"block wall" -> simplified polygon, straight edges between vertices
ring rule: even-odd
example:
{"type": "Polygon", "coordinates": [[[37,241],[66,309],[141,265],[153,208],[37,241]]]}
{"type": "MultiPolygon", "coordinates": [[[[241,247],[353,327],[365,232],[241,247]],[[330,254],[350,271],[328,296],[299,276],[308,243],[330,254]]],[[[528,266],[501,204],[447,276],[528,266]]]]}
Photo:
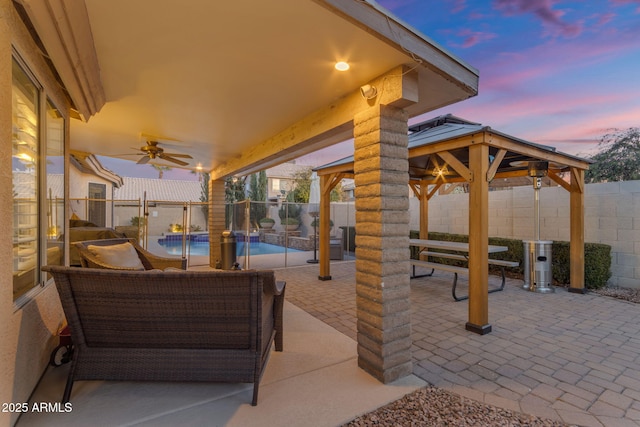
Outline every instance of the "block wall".
{"type": "MultiPolygon", "coordinates": [[[[640,288],[640,181],[612,182],[585,185],[585,242],[603,243],[612,246],[612,260],[610,286],[640,288]]],[[[489,192],[489,236],[519,239],[534,239],[534,191],[532,187],[519,187],[511,190],[495,191],[489,192]]],[[[540,240],[555,240],[568,241],[570,236],[569,193],[561,187],[545,187],[540,190],[540,240]]],[[[431,231],[461,234],[468,234],[468,193],[437,195],[431,199],[429,207],[429,227],[431,231]]],[[[418,229],[419,219],[419,201],[415,198],[410,198],[410,229],[418,229]]]]}

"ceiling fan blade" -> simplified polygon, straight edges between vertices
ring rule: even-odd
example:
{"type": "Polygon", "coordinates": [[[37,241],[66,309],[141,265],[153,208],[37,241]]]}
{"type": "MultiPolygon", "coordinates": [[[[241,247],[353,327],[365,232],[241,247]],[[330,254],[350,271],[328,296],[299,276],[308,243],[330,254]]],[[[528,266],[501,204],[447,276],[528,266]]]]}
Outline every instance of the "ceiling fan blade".
{"type": "Polygon", "coordinates": [[[145,155],[139,159],[137,163],[138,164],[147,164],[149,162],[150,158],[149,156],[145,155]]]}
{"type": "Polygon", "coordinates": [[[169,153],[164,153],[165,156],[168,156],[182,158],[189,158],[189,159],[193,158],[192,156],[187,154],[169,153]]]}
{"type": "Polygon", "coordinates": [[[182,166],[186,166],[189,164],[188,163],[174,158],[162,153],[158,157],[164,160],[175,163],[182,166]]]}

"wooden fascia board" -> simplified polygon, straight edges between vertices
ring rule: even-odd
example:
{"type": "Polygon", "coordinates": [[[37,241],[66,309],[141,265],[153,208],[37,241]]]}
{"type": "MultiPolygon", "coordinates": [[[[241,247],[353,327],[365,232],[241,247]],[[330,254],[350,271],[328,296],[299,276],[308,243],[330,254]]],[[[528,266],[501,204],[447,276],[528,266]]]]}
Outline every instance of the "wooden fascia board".
{"type": "Polygon", "coordinates": [[[102,84],[99,65],[91,31],[87,9],[84,1],[43,0],[19,0],[27,13],[32,23],[59,75],[76,108],[85,121],[99,111],[106,102],[106,96],[102,84]]]}
{"type": "Polygon", "coordinates": [[[419,64],[443,76],[460,87],[471,96],[475,96],[478,91],[479,74],[478,70],[456,58],[433,43],[424,36],[417,33],[406,27],[373,4],[357,0],[314,0],[315,2],[340,15],[369,33],[404,53],[419,64]]]}
{"type": "MultiPolygon", "coordinates": [[[[344,135],[347,130],[352,133],[353,125],[353,119],[356,114],[371,107],[370,101],[363,99],[359,89],[343,97],[293,124],[286,129],[274,136],[254,145],[240,156],[214,168],[211,172],[212,179],[220,179],[233,175],[245,175],[298,157],[331,145],[336,142],[333,138],[336,134],[344,135]]],[[[388,105],[402,106],[413,102],[418,93],[413,92],[417,85],[417,73],[408,71],[407,67],[399,66],[369,83],[380,88],[384,86],[384,92],[373,101],[388,105]]]]}
{"type": "Polygon", "coordinates": [[[425,145],[411,148],[409,150],[409,158],[419,157],[421,156],[433,154],[443,151],[450,151],[467,147],[471,145],[478,140],[479,134],[472,134],[434,144],[425,145]]]}
{"type": "Polygon", "coordinates": [[[486,142],[490,146],[530,157],[539,158],[545,161],[553,162],[585,170],[589,168],[589,163],[585,161],[581,161],[567,156],[561,153],[553,152],[516,142],[497,134],[489,134],[486,142]]]}
{"type": "Polygon", "coordinates": [[[318,176],[329,175],[340,173],[353,173],[354,169],[354,165],[352,161],[351,163],[347,163],[343,165],[339,165],[327,168],[322,169],[317,171],[318,176]]]}

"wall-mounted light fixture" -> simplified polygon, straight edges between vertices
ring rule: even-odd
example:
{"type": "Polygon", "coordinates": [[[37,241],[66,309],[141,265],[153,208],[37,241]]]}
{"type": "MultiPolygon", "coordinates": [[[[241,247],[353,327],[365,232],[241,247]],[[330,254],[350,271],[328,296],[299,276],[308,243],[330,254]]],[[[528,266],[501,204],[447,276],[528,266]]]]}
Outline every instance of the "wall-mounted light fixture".
{"type": "Polygon", "coordinates": [[[360,87],[361,95],[367,100],[375,98],[377,95],[377,91],[376,87],[368,84],[360,87]]]}

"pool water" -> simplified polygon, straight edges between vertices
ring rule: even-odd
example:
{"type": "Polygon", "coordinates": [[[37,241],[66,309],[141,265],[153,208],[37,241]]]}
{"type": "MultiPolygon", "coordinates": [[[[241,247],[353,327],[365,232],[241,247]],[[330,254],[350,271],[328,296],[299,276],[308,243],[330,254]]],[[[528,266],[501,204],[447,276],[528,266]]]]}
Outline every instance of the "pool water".
{"type": "MultiPolygon", "coordinates": [[[[299,250],[261,242],[250,242],[249,255],[252,256],[256,255],[279,254],[285,254],[285,248],[287,252],[302,252],[299,250]]],[[[190,246],[187,246],[187,252],[193,256],[209,256],[209,242],[203,242],[191,241],[190,246]]],[[[164,241],[160,240],[159,243],[166,251],[170,255],[182,256],[182,241],[164,241]]],[[[245,242],[240,242],[236,244],[236,249],[237,256],[245,256],[245,242]]]]}

